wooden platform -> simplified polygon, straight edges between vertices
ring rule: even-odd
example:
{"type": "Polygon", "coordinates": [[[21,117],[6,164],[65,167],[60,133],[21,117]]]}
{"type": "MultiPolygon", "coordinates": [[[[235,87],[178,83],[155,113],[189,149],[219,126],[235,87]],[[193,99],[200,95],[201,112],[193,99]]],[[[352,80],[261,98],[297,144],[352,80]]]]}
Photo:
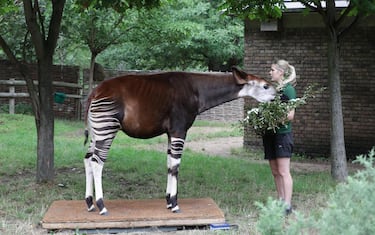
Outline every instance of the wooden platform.
{"type": "Polygon", "coordinates": [[[220,223],[225,223],[225,219],[223,213],[211,198],[204,198],[200,199],[179,199],[179,205],[182,213],[173,213],[166,208],[166,203],[164,199],[138,200],[106,200],[106,207],[109,211],[108,215],[100,216],[97,211],[93,212],[87,212],[85,201],[72,201],[66,200],[54,201],[46,213],[42,221],[42,227],[51,230],[76,229],[96,229],[131,228],[154,227],[183,226],[199,226],[220,223]]]}

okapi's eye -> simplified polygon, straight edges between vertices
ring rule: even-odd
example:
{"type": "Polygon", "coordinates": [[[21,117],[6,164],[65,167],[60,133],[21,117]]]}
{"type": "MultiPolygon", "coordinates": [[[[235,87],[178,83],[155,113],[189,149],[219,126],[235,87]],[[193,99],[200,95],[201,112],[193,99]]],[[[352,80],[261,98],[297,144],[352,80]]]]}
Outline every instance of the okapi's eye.
{"type": "Polygon", "coordinates": [[[266,90],[269,89],[269,84],[266,84],[262,87],[266,90]]]}

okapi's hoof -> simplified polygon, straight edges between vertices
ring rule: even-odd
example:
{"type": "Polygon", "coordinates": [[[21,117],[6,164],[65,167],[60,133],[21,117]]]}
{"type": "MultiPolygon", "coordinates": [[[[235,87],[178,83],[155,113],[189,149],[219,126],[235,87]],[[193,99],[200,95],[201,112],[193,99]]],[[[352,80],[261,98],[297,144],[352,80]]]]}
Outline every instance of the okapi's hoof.
{"type": "Polygon", "coordinates": [[[96,203],[96,204],[100,211],[99,214],[102,215],[107,215],[108,213],[107,209],[105,208],[104,203],[102,198],[101,198],[97,200],[96,203]]]}
{"type": "Polygon", "coordinates": [[[94,212],[96,210],[94,205],[90,205],[92,206],[89,208],[88,207],[88,212],[94,212]]]}
{"type": "Polygon", "coordinates": [[[181,213],[181,210],[180,210],[178,205],[176,206],[170,210],[174,213],[181,213]]]}
{"type": "Polygon", "coordinates": [[[91,196],[87,196],[89,197],[85,198],[86,204],[87,204],[88,212],[92,212],[95,211],[95,207],[93,201],[93,197],[91,196]]]}
{"type": "Polygon", "coordinates": [[[102,215],[106,216],[107,214],[108,216],[108,210],[105,208],[103,208],[100,212],[99,214],[102,215]]]}

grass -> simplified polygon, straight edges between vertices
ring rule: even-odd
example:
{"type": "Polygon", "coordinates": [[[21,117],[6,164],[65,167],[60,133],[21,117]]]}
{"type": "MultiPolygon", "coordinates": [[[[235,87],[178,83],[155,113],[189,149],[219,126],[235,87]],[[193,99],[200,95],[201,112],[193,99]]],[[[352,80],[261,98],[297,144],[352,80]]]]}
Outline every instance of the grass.
{"type": "MultiPolygon", "coordinates": [[[[36,134],[33,116],[0,114],[0,209],[0,234],[38,234],[47,232],[37,226],[50,204],[55,200],[66,199],[82,200],[84,196],[85,179],[83,164],[83,158],[87,149],[83,145],[83,122],[56,120],[55,129],[55,161],[56,177],[53,183],[40,185],[35,183],[36,146],[36,134]]],[[[268,165],[258,159],[262,156],[248,157],[241,151],[234,151],[231,157],[207,157],[203,154],[187,150],[184,155],[180,169],[179,182],[179,198],[200,197],[212,197],[224,212],[228,222],[239,225],[239,229],[230,232],[234,234],[254,234],[258,211],[254,204],[255,201],[265,202],[269,196],[275,197],[274,183],[268,165]]],[[[114,142],[104,169],[103,183],[105,198],[110,199],[130,199],[163,198],[166,184],[166,156],[164,148],[159,151],[149,150],[145,146],[165,144],[166,136],[159,137],[147,140],[138,140],[119,133],[114,142]]],[[[328,172],[293,172],[294,184],[294,202],[298,210],[312,213],[325,204],[329,191],[333,189],[335,185],[328,172]]],[[[204,133],[200,132],[189,135],[189,141],[200,140],[229,136],[241,136],[240,132],[228,124],[208,122],[198,122],[194,125],[199,129],[209,127],[217,131],[204,133]]],[[[195,234],[202,234],[201,230],[195,234]]],[[[207,230],[208,234],[215,234],[207,230]]]]}

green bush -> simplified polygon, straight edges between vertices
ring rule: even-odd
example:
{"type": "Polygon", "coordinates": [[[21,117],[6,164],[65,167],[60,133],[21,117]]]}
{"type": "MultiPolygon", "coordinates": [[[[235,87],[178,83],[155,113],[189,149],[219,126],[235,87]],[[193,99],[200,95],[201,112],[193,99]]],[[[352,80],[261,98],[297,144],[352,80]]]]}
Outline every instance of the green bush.
{"type": "Polygon", "coordinates": [[[374,166],[375,148],[373,148],[368,155],[361,155],[353,162],[357,162],[364,166],[364,170],[358,171],[354,176],[349,176],[346,182],[341,184],[337,185],[336,189],[330,196],[327,202],[327,207],[323,208],[317,217],[307,217],[295,211],[294,216],[288,217],[283,216],[284,205],[276,200],[269,200],[266,205],[259,203],[255,203],[260,209],[259,221],[257,223],[257,228],[260,233],[264,235],[273,234],[307,234],[311,233],[325,235],[335,234],[360,235],[375,234],[375,202],[374,198],[375,192],[375,170],[374,166]]]}
{"type": "Polygon", "coordinates": [[[272,198],[268,198],[268,199],[265,205],[256,201],[255,205],[260,208],[261,212],[259,216],[259,220],[257,224],[257,228],[260,233],[264,235],[282,234],[280,233],[282,232],[284,225],[284,215],[285,205],[282,201],[278,200],[273,200],[272,198]]]}
{"type": "Polygon", "coordinates": [[[328,202],[328,208],[324,210],[322,216],[318,222],[320,230],[320,234],[346,234],[350,235],[361,234],[375,234],[375,202],[374,198],[375,192],[375,170],[374,166],[375,148],[373,148],[367,156],[363,155],[357,157],[355,161],[363,165],[365,169],[356,173],[353,177],[349,177],[346,183],[338,185],[334,194],[332,194],[328,202]]]}

